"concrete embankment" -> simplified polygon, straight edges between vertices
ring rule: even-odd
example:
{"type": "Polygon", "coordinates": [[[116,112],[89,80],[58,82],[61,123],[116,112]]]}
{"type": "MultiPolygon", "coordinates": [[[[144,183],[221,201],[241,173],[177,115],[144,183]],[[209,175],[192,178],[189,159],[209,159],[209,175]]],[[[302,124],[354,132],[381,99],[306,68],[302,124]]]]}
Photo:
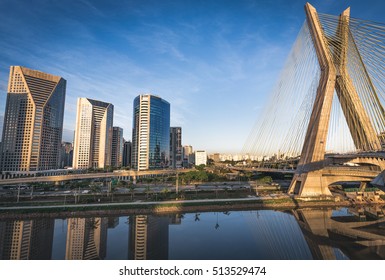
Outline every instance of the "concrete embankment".
{"type": "Polygon", "coordinates": [[[149,215],[154,214],[185,213],[192,212],[224,211],[274,209],[280,210],[304,208],[345,207],[357,206],[350,201],[341,201],[337,202],[330,200],[322,200],[302,201],[294,199],[290,197],[280,198],[254,198],[201,200],[184,200],[170,201],[148,202],[111,203],[97,204],[58,205],[22,206],[0,207],[0,219],[12,219],[43,218],[58,218],[96,216],[107,216],[126,215],[145,214],[149,215]]]}

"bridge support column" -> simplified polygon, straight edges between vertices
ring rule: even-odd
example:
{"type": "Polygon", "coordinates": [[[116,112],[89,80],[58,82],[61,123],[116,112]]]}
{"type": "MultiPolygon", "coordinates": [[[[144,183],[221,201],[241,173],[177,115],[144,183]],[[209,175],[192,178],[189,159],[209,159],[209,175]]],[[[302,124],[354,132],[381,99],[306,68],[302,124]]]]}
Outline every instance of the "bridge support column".
{"type": "Polygon", "coordinates": [[[364,192],[367,186],[367,182],[361,182],[360,185],[359,190],[360,192],[364,192]]]}
{"type": "Polygon", "coordinates": [[[319,82],[314,103],[301,154],[296,173],[289,189],[289,194],[295,194],[301,196],[308,196],[331,195],[328,185],[323,178],[323,170],[327,164],[325,160],[325,151],[334,91],[336,91],[339,99],[353,139],[356,148],[364,150],[380,150],[381,146],[375,131],[350,78],[346,67],[347,63],[350,9],[345,10],[339,17],[338,38],[334,43],[337,47],[330,45],[330,41],[325,35],[316,10],[308,2],[305,7],[308,26],[321,70],[319,82]]]}
{"type": "Polygon", "coordinates": [[[320,171],[314,171],[300,174],[295,174],[289,188],[289,193],[296,195],[305,196],[321,196],[319,195],[328,196],[332,196],[332,195],[328,187],[328,183],[326,179],[322,176],[324,172],[320,171]]]}

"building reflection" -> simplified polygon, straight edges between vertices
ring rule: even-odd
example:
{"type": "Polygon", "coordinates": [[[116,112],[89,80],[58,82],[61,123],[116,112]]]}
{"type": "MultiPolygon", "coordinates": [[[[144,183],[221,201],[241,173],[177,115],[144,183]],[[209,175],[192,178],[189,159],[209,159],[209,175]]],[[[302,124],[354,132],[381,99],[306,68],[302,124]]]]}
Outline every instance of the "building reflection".
{"type": "MultiPolygon", "coordinates": [[[[137,215],[129,216],[129,227],[124,223],[119,223],[119,217],[109,217],[67,218],[67,224],[63,223],[62,231],[58,230],[54,233],[55,219],[11,220],[0,220],[0,260],[21,259],[48,260],[52,258],[59,258],[83,260],[90,259],[103,259],[115,257],[114,251],[128,235],[128,246],[120,247],[119,258],[125,258],[139,260],[185,259],[194,258],[199,259],[227,259],[231,257],[238,259],[328,259],[385,259],[385,221],[383,209],[375,206],[365,206],[365,207],[333,209],[301,209],[282,211],[263,210],[240,214],[235,218],[225,213],[216,213],[216,219],[212,219],[212,212],[202,213],[202,220],[210,223],[200,223],[199,214],[177,214],[165,216],[145,215],[137,215]],[[110,236],[121,236],[109,241],[112,245],[107,256],[107,230],[114,231],[110,236]],[[246,217],[246,232],[238,218],[246,217]],[[219,226],[213,231],[214,222],[219,226]],[[169,228],[176,224],[178,228],[169,228]],[[234,223],[241,226],[233,227],[234,223]]],[[[56,229],[61,225],[58,222],[56,229]]]]}
{"type": "Polygon", "coordinates": [[[18,260],[16,259],[25,260],[47,260],[51,259],[54,230],[54,219],[37,219],[35,220],[24,220],[20,221],[18,220],[0,221],[0,259],[7,260],[18,260]]]}
{"type": "Polygon", "coordinates": [[[301,229],[314,259],[325,259],[329,260],[342,258],[357,259],[385,259],[385,221],[382,214],[382,209],[375,207],[367,207],[367,209],[350,209],[350,215],[333,215],[333,209],[305,209],[292,211],[301,229]]]}
{"type": "Polygon", "coordinates": [[[107,218],[108,220],[108,227],[109,229],[113,229],[117,227],[118,225],[119,227],[119,217],[109,217],[107,218]]]}
{"type": "Polygon", "coordinates": [[[93,217],[91,218],[69,218],[67,225],[66,254],[64,258],[74,260],[82,260],[103,259],[106,257],[108,218],[97,218],[93,217]]]}
{"type": "Polygon", "coordinates": [[[169,241],[169,225],[172,221],[172,217],[164,216],[137,215],[129,217],[130,224],[129,245],[129,259],[140,260],[164,260],[168,259],[169,241]]]}

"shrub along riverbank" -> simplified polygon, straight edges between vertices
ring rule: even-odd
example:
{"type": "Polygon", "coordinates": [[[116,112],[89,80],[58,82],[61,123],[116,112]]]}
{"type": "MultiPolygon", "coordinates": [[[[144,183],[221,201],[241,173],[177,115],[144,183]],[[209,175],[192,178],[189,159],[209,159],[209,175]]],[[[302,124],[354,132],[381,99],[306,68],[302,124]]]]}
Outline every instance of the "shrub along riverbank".
{"type": "Polygon", "coordinates": [[[323,207],[344,207],[355,206],[352,202],[346,201],[336,202],[329,199],[321,199],[309,201],[300,200],[289,197],[283,197],[281,198],[271,198],[257,199],[253,198],[247,199],[202,200],[193,200],[152,202],[117,203],[70,205],[53,205],[27,206],[15,208],[13,207],[4,207],[0,208],[0,218],[22,218],[45,217],[62,217],[81,216],[98,215],[102,216],[122,214],[151,214],[174,213],[214,211],[245,210],[272,209],[293,209],[305,207],[307,208],[312,207],[316,208],[323,207]]]}

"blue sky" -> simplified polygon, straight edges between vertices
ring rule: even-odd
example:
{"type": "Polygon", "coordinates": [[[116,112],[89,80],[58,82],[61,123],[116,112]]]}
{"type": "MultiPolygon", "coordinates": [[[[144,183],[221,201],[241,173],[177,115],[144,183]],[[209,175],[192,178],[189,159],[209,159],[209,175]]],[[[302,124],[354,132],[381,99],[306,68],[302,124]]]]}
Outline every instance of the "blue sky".
{"type": "MultiPolygon", "coordinates": [[[[156,0],[97,1],[87,0],[0,0],[0,119],[4,115],[9,69],[9,65],[19,65],[61,76],[67,80],[67,88],[64,125],[64,140],[71,141],[76,118],[76,101],[78,97],[87,97],[112,103],[115,107],[114,125],[124,128],[124,139],[131,140],[132,116],[132,101],[138,94],[151,93],[161,97],[171,103],[171,126],[182,126],[184,145],[190,144],[195,149],[204,149],[210,152],[239,152],[265,103],[305,18],[303,7],[306,1],[289,0],[265,1],[257,0],[188,1],[156,0]]],[[[311,2],[319,12],[337,14],[350,5],[352,17],[384,22],[385,6],[384,1],[370,1],[318,0],[311,2]]]]}

